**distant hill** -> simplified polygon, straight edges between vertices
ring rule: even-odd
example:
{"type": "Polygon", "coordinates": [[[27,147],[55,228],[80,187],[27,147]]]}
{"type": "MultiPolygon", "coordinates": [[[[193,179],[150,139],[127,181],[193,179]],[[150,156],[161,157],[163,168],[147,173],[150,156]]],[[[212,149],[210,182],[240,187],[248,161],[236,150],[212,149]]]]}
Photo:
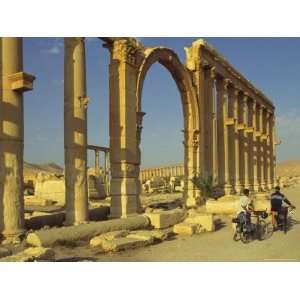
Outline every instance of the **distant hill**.
{"type": "Polygon", "coordinates": [[[287,160],[289,161],[284,161],[277,164],[277,171],[276,169],[277,174],[276,175],[281,177],[284,176],[300,176],[300,160],[287,160]]]}
{"type": "Polygon", "coordinates": [[[49,173],[54,174],[52,173],[59,174],[63,174],[63,168],[60,166],[52,162],[39,164],[35,164],[26,162],[24,162],[24,177],[35,177],[36,174],[40,172],[49,173]]]}

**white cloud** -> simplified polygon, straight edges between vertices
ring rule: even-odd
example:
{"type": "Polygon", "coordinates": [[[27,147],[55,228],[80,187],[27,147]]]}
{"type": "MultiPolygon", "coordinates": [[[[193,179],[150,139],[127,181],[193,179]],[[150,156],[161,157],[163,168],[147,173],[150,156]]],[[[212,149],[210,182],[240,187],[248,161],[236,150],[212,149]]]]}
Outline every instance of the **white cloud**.
{"type": "Polygon", "coordinates": [[[63,50],[64,45],[63,40],[63,38],[55,38],[53,45],[51,45],[51,47],[47,49],[42,50],[42,52],[53,55],[57,55],[61,53],[63,50]]]}

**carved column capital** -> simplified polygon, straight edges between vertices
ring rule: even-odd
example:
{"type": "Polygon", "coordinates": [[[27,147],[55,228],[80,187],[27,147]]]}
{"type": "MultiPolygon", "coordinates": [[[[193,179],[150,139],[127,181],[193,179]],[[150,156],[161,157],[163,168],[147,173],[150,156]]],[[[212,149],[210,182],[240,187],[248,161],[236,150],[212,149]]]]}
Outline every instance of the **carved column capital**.
{"type": "Polygon", "coordinates": [[[140,52],[143,50],[141,46],[133,39],[127,38],[123,38],[125,39],[120,39],[114,40],[109,49],[110,49],[112,55],[112,59],[119,60],[120,62],[127,63],[133,66],[137,67],[138,65],[140,52]]]}

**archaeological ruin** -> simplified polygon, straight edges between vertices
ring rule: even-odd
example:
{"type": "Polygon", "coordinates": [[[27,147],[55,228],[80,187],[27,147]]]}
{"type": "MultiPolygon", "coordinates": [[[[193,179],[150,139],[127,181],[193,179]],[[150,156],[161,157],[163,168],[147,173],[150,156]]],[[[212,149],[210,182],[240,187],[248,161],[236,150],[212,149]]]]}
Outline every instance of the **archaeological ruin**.
{"type": "MultiPolygon", "coordinates": [[[[142,182],[154,176],[184,176],[183,197],[186,208],[196,207],[201,204],[201,191],[194,186],[192,179],[196,174],[205,178],[212,176],[224,195],[239,195],[243,188],[248,188],[254,192],[259,192],[271,190],[276,182],[275,167],[276,163],[275,108],[271,101],[242,75],[221,55],[206,42],[201,39],[194,41],[190,47],[185,48],[186,60],[183,64],[172,49],[161,47],[147,48],[135,38],[100,38],[110,53],[109,78],[109,100],[110,106],[109,125],[110,143],[109,148],[88,144],[87,135],[87,112],[89,100],[86,84],[85,39],[77,37],[64,38],[64,102],[65,196],[66,208],[65,225],[75,225],[89,222],[88,200],[87,151],[95,151],[95,176],[100,175],[99,153],[105,153],[105,165],[103,169],[106,192],[110,197],[110,219],[125,219],[142,213],[140,198],[142,182]],[[155,62],[160,63],[171,73],[180,93],[184,119],[183,130],[184,162],[182,166],[141,170],[141,152],[140,147],[143,125],[142,96],[143,84],[148,71],[155,62]]],[[[0,190],[0,232],[8,242],[25,233],[24,218],[23,167],[24,129],[23,110],[23,93],[32,89],[36,77],[23,71],[22,38],[2,37],[0,41],[0,190]]]]}

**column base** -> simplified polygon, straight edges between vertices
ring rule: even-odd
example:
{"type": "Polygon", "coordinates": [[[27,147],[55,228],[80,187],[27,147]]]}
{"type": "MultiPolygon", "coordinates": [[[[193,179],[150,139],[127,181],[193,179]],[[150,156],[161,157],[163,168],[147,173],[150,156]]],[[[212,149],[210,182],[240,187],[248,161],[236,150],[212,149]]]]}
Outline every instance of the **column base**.
{"type": "Polygon", "coordinates": [[[267,186],[265,182],[262,182],[260,185],[262,191],[266,191],[267,190],[267,186]]]}
{"type": "Polygon", "coordinates": [[[260,187],[258,183],[254,183],[252,189],[253,187],[253,191],[255,192],[259,192],[260,191],[260,187]]]}
{"type": "Polygon", "coordinates": [[[224,193],[225,195],[229,195],[233,194],[233,190],[231,185],[229,184],[225,184],[223,190],[224,188],[224,193]]]}
{"type": "Polygon", "coordinates": [[[188,208],[195,208],[202,204],[204,204],[204,202],[203,200],[202,202],[200,197],[188,196],[185,200],[184,198],[184,203],[187,209],[188,208]]]}
{"type": "Polygon", "coordinates": [[[24,238],[25,233],[25,229],[21,229],[23,230],[20,230],[12,232],[2,232],[4,239],[2,242],[3,245],[16,244],[17,244],[21,243],[23,236],[24,238]]]}
{"type": "Polygon", "coordinates": [[[240,183],[239,183],[235,185],[235,192],[240,195],[242,191],[243,187],[240,183]]]}

